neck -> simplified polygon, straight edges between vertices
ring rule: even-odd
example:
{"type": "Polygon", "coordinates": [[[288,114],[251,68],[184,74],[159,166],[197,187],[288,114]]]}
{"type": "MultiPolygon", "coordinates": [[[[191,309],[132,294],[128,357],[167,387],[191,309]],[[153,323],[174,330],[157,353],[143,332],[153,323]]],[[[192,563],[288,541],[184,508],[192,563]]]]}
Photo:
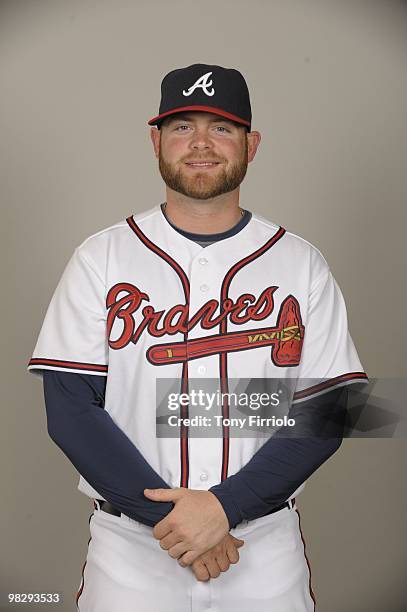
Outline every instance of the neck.
{"type": "Polygon", "coordinates": [[[243,210],[239,206],[239,197],[238,190],[218,197],[207,200],[197,200],[189,198],[171,190],[167,189],[167,199],[164,207],[165,213],[169,221],[181,229],[194,233],[205,234],[220,233],[226,231],[238,223],[243,214],[243,210]],[[176,194],[175,198],[172,194],[176,194]]]}

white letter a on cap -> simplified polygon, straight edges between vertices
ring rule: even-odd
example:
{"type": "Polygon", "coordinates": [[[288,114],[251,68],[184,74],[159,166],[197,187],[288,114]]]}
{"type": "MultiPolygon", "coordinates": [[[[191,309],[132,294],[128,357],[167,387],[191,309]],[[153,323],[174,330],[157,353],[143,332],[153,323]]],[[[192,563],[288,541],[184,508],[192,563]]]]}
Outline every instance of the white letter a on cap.
{"type": "Polygon", "coordinates": [[[212,80],[208,81],[209,78],[212,72],[208,72],[202,76],[187,90],[183,90],[183,95],[188,96],[192,94],[196,88],[202,88],[206,95],[213,96],[215,92],[213,86],[210,92],[208,88],[212,85],[212,80]]]}

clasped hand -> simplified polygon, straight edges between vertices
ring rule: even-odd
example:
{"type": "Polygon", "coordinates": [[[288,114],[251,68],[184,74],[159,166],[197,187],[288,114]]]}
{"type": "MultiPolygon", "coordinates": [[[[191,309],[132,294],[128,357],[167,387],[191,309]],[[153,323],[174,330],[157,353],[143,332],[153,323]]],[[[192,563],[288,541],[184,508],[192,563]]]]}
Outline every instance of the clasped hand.
{"type": "Polygon", "coordinates": [[[237,563],[239,556],[238,550],[245,542],[229,534],[229,523],[222,506],[216,496],[209,491],[203,491],[184,488],[173,489],[144,489],[144,495],[151,500],[159,502],[170,501],[175,504],[173,509],[165,518],[154,526],[153,535],[159,542],[160,546],[184,568],[190,565],[197,579],[203,581],[218,577],[220,572],[227,571],[231,564],[237,563]]]}

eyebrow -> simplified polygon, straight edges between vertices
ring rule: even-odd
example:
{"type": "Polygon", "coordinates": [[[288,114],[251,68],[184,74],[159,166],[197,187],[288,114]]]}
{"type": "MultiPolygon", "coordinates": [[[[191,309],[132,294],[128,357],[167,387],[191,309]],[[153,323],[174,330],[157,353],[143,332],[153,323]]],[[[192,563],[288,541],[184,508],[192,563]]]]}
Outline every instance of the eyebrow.
{"type": "MultiPolygon", "coordinates": [[[[193,115],[189,114],[181,113],[177,113],[177,114],[172,116],[168,118],[168,123],[172,123],[178,121],[193,121],[193,115]]],[[[236,124],[232,121],[227,119],[220,116],[216,116],[218,117],[212,118],[210,119],[210,123],[220,122],[224,122],[232,125],[236,124]]]]}

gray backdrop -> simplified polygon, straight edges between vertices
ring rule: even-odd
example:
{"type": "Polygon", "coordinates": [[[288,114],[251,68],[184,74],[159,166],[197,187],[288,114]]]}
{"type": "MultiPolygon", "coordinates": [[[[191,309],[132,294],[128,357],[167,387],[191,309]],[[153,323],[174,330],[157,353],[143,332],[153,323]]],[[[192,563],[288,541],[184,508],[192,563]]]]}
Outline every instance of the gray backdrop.
{"type": "MultiPolygon", "coordinates": [[[[71,611],[87,548],[91,501],[76,490],[78,474],[47,435],[42,385],[25,371],[53,290],[75,247],[90,234],[165,200],[165,192],[151,145],[147,120],[158,112],[161,78],[171,69],[198,62],[215,63],[241,70],[251,90],[254,128],[262,133],[262,142],[241,189],[241,206],[262,214],[315,244],[326,257],[346,299],[351,332],[364,366],[371,377],[406,376],[405,279],[406,175],[407,41],[407,4],[395,1],[242,0],[193,2],[171,1],[12,1],[0,1],[0,157],[2,221],[2,415],[1,584],[1,592],[62,591],[67,603],[56,609],[71,611]]],[[[339,451],[313,475],[298,501],[319,612],[398,612],[406,609],[406,542],[405,439],[355,440],[346,440],[339,451]]]]}

